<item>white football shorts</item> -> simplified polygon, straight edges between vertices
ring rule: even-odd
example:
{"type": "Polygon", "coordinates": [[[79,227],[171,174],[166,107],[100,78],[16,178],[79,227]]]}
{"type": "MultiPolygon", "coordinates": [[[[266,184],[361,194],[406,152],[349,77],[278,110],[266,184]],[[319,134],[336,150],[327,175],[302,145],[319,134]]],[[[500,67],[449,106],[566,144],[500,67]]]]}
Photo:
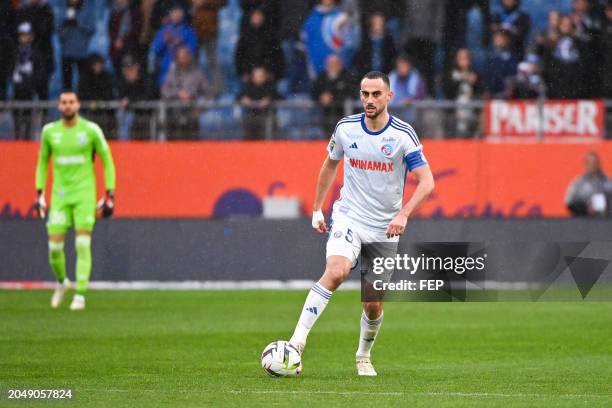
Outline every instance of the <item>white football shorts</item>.
{"type": "Polygon", "coordinates": [[[362,248],[362,244],[367,243],[393,243],[397,244],[399,241],[399,236],[387,238],[385,231],[371,229],[347,218],[346,216],[334,212],[326,248],[326,257],[337,255],[343,256],[347,258],[351,261],[352,267],[355,267],[362,248]]]}

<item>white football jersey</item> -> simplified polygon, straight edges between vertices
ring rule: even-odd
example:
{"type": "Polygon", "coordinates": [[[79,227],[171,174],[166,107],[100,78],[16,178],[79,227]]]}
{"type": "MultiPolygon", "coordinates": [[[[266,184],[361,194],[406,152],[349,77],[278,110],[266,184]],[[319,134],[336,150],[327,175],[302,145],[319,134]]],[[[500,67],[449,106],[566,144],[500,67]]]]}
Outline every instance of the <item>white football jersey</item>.
{"type": "Polygon", "coordinates": [[[373,132],[366,128],[365,113],[342,118],[337,124],[328,146],[329,159],[336,160],[344,159],[344,183],[338,200],[333,205],[333,216],[344,216],[366,227],[385,231],[389,223],[402,207],[404,186],[407,172],[427,163],[422,151],[422,147],[415,131],[409,124],[391,116],[388,123],[381,131],[373,132]]]}

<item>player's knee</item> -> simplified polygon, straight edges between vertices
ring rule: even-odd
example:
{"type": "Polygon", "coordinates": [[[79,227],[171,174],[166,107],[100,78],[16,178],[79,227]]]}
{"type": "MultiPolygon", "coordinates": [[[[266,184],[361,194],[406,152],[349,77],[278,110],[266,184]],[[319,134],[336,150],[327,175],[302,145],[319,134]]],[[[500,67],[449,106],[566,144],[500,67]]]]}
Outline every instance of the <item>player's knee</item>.
{"type": "Polygon", "coordinates": [[[50,241],[48,242],[49,256],[51,258],[55,258],[61,256],[64,250],[64,242],[50,241]]]}
{"type": "Polygon", "coordinates": [[[326,266],[325,274],[326,280],[334,287],[328,289],[334,289],[338,287],[346,278],[350,270],[350,269],[343,266],[335,263],[331,263],[326,266]]]}
{"type": "Polygon", "coordinates": [[[378,301],[375,301],[371,302],[364,302],[363,305],[364,312],[367,318],[372,320],[376,320],[377,319],[382,315],[383,309],[383,302],[378,301]]]}
{"type": "Polygon", "coordinates": [[[91,244],[91,236],[89,235],[84,234],[82,235],[77,235],[75,239],[75,245],[77,250],[82,249],[86,249],[90,248],[91,244]]]}

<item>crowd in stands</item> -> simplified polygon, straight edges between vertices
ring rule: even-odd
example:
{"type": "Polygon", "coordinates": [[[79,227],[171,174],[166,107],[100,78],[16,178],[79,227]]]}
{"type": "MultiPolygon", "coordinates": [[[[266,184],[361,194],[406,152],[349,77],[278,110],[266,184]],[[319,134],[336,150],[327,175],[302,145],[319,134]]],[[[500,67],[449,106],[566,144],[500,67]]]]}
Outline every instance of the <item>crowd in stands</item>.
{"type": "MultiPolygon", "coordinates": [[[[389,74],[396,108],[408,107],[415,101],[430,98],[467,102],[487,98],[612,98],[612,0],[567,0],[570,10],[568,14],[551,8],[546,29],[536,29],[526,5],[529,1],[507,0],[238,0],[242,15],[231,68],[220,66],[219,45],[227,39],[219,36],[219,13],[233,0],[109,0],[108,51],[105,55],[89,53],[96,17],[96,0],[59,0],[62,7],[53,7],[44,0],[0,0],[0,99],[45,100],[49,98],[49,82],[54,69],[54,52],[59,52],[62,89],[77,89],[82,100],[118,100],[125,109],[131,102],[157,99],[186,102],[230,97],[243,107],[245,136],[250,139],[262,138],[268,123],[265,115],[275,100],[306,94],[321,107],[323,128],[329,130],[343,113],[344,100],[358,98],[356,84],[365,71],[379,70],[389,74]],[[483,23],[479,40],[486,53],[478,65],[468,43],[467,15],[473,8],[479,8],[483,23]],[[239,85],[234,93],[227,82],[232,76],[239,85]]],[[[182,110],[173,116],[172,126],[188,132],[198,127],[198,111],[182,110]]],[[[476,116],[470,109],[457,109],[457,132],[467,135],[474,131],[476,116]]],[[[128,123],[139,119],[123,111],[117,131],[127,139],[128,123]]]]}

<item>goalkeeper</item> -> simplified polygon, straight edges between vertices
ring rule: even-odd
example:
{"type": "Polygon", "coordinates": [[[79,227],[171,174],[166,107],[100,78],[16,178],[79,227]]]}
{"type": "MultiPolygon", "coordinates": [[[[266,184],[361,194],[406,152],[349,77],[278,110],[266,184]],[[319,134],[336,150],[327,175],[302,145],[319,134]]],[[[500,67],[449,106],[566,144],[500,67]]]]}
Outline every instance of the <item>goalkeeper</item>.
{"type": "Polygon", "coordinates": [[[47,219],[49,262],[57,280],[56,287],[51,300],[51,305],[54,309],[60,306],[69,283],[66,274],[64,247],[65,234],[73,226],[75,230],[76,262],[76,293],[70,306],[70,310],[83,310],[85,306],[85,296],[92,266],[91,247],[91,237],[96,217],[96,180],[94,168],[94,158],[97,153],[104,164],[106,195],[98,204],[98,208],[104,217],[112,216],[114,206],[115,169],[111,153],[102,131],[98,125],[79,116],[80,103],[77,94],[71,91],[65,91],[60,94],[58,108],[61,114],[60,120],[46,124],[42,130],[39,156],[36,171],[37,209],[39,217],[47,219]],[[50,156],[53,162],[53,183],[49,213],[46,218],[45,190],[50,156]]]}

